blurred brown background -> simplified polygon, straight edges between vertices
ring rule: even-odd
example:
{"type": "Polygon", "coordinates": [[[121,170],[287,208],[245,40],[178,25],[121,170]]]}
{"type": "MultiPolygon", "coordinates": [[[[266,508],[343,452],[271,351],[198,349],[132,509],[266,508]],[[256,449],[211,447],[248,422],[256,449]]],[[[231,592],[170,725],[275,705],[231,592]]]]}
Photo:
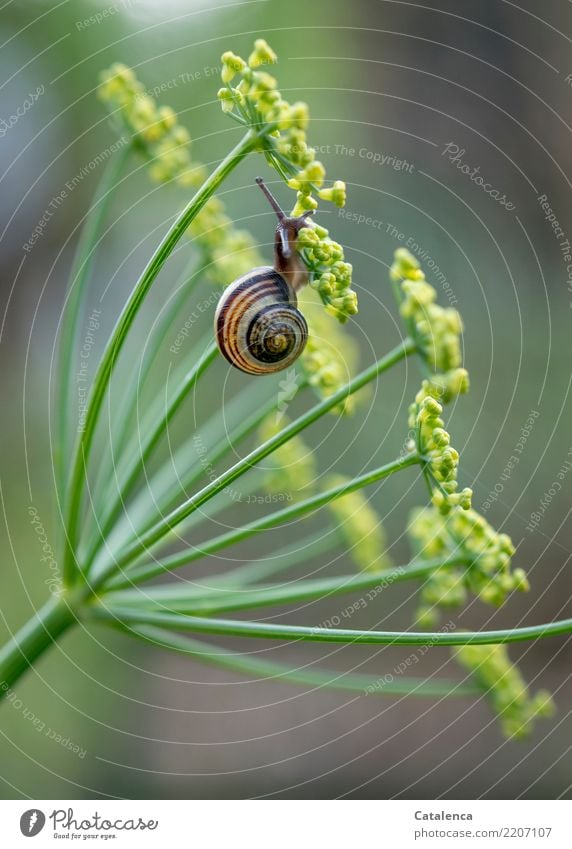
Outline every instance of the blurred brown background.
{"type": "MultiPolygon", "coordinates": [[[[322,217],[353,263],[362,310],[352,329],[366,363],[399,339],[386,271],[400,234],[413,238],[446,275],[440,302],[453,298],[467,325],[463,344],[473,390],[449,412],[448,424],[462,455],[462,483],[475,489],[474,505],[518,544],[517,564],[528,570],[533,590],[496,614],[474,602],[458,619],[462,627],[531,624],[570,615],[570,481],[567,477],[533,533],[525,529],[571,452],[570,405],[572,288],[558,243],[538,199],[542,195],[572,239],[570,136],[572,117],[572,12],[567,0],[548,4],[440,0],[431,4],[386,0],[207,3],[141,0],[47,3],[30,1],[2,7],[0,134],[2,441],[0,480],[5,522],[0,579],[1,637],[18,626],[47,597],[45,569],[27,511],[32,502],[53,539],[58,529],[49,446],[54,344],[77,228],[97,185],[98,169],[85,167],[116,139],[94,92],[99,70],[118,60],[132,66],[150,89],[165,85],[158,99],[173,106],[194,137],[193,155],[213,165],[228,150],[236,131],[216,104],[218,58],[224,49],[247,53],[254,36],[264,35],[280,54],[279,79],[286,98],[308,100],[312,112],[311,141],[319,147],[329,175],[348,182],[348,211],[375,218],[381,225],[369,227],[330,212],[322,217]],[[519,463],[491,507],[485,508],[532,410],[538,413],[519,463]],[[484,192],[444,152],[456,148],[514,207],[508,210],[484,192]],[[23,248],[47,208],[53,212],[29,254],[23,248]],[[31,92],[36,92],[33,107],[12,121],[31,92]],[[58,204],[67,182],[80,175],[73,190],[58,204]]],[[[0,777],[4,797],[352,797],[570,797],[570,646],[562,638],[511,648],[532,687],[552,689],[559,709],[556,719],[539,723],[530,742],[504,742],[484,701],[393,700],[253,682],[137,645],[102,628],[87,627],[67,636],[16,688],[22,706],[0,706],[0,777]]],[[[114,212],[92,284],[95,298],[113,280],[101,323],[108,331],[150,252],[185,198],[171,187],[155,188],[135,162],[114,212]]],[[[319,452],[321,468],[351,473],[395,455],[403,442],[407,405],[420,378],[413,363],[386,376],[357,419],[344,421],[319,452]],[[336,456],[366,415],[366,425],[342,462],[336,456]]],[[[391,649],[279,647],[267,642],[235,646],[301,665],[321,655],[329,667],[385,674],[410,652],[391,649]]],[[[408,510],[425,499],[423,487],[397,477],[371,494],[389,532],[396,563],[409,556],[403,533],[408,510]]],[[[262,165],[249,161],[224,187],[230,213],[255,233],[268,257],[269,225],[251,182],[262,165]]],[[[397,586],[352,619],[352,626],[408,628],[415,603],[410,586],[397,586]]],[[[278,620],[316,625],[352,603],[344,598],[278,613],[278,620]]],[[[288,541],[287,528],[225,555],[243,561],[288,541]]],[[[415,666],[415,674],[463,674],[435,647],[415,666]]],[[[225,395],[228,372],[221,362],[203,403],[214,409],[225,395]]],[[[174,277],[167,273],[147,312],[150,322],[174,277]]],[[[244,521],[243,505],[234,506],[228,522],[244,521]]],[[[193,421],[190,408],[181,418],[182,431],[193,421]]],[[[321,433],[312,431],[307,440],[317,446],[321,433]]],[[[246,385],[233,376],[230,389],[246,385]]]]}

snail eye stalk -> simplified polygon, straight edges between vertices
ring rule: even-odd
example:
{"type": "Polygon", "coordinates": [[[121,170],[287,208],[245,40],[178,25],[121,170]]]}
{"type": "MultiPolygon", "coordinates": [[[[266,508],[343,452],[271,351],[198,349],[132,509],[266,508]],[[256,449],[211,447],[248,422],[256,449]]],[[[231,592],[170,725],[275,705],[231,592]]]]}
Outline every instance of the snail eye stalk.
{"type": "Polygon", "coordinates": [[[257,177],[255,182],[259,186],[277,215],[280,222],[285,218],[285,215],[278,203],[266,185],[262,177],[257,177]]]}

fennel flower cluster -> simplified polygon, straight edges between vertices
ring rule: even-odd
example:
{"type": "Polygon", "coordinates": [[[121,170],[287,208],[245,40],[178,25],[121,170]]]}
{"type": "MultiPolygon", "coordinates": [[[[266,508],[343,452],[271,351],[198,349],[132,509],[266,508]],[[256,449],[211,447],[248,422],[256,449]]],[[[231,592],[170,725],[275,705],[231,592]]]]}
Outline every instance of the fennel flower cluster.
{"type": "MultiPolygon", "coordinates": [[[[312,449],[308,447],[300,436],[295,436],[271,453],[269,460],[271,467],[270,471],[266,474],[264,484],[266,489],[271,493],[285,493],[295,501],[307,497],[313,493],[317,474],[316,460],[312,449]]],[[[283,415],[278,422],[274,416],[270,416],[264,421],[259,430],[259,438],[263,442],[275,436],[289,422],[283,415]]]]}
{"type": "Polygon", "coordinates": [[[530,735],[535,718],[552,716],[556,710],[550,692],[541,689],[532,697],[517,667],[511,663],[506,646],[502,644],[494,645],[467,645],[454,648],[454,654],[463,667],[470,671],[475,680],[482,686],[494,712],[498,715],[503,733],[509,738],[522,739],[530,735]]]}
{"type": "Polygon", "coordinates": [[[402,315],[411,330],[413,336],[432,371],[448,372],[460,367],[462,361],[461,338],[463,326],[459,312],[452,308],[445,308],[435,303],[437,296],[436,290],[428,283],[417,259],[406,248],[400,248],[395,251],[393,264],[390,270],[391,279],[401,284],[402,295],[400,309],[402,315]]]}
{"type": "Polygon", "coordinates": [[[300,231],[297,242],[298,251],[308,270],[310,286],[317,291],[328,313],[343,323],[351,316],[358,313],[357,295],[352,288],[352,265],[344,260],[344,252],[342,246],[330,238],[326,228],[313,224],[315,226],[304,228],[300,231]]]}
{"type": "Polygon", "coordinates": [[[421,593],[421,604],[416,618],[425,625],[434,624],[437,619],[437,608],[442,607],[458,607],[466,601],[468,591],[485,603],[495,606],[501,606],[513,591],[528,591],[529,585],[525,572],[520,568],[511,570],[511,561],[515,550],[509,535],[497,532],[475,509],[464,509],[458,505],[444,515],[435,506],[414,510],[409,520],[408,533],[418,556],[425,558],[441,557],[445,558],[460,558],[466,562],[465,566],[444,567],[433,572],[424,584],[421,593]]]}
{"type": "MultiPolygon", "coordinates": [[[[422,358],[431,375],[424,380],[409,411],[409,426],[414,435],[410,447],[418,452],[431,493],[431,506],[413,511],[409,521],[408,531],[416,556],[422,559],[460,560],[456,565],[445,565],[433,570],[422,586],[415,618],[420,627],[436,627],[441,609],[462,607],[471,594],[490,605],[501,606],[513,591],[528,591],[529,585],[524,569],[510,569],[515,550],[509,535],[497,532],[471,505],[472,491],[469,487],[458,492],[459,454],[452,446],[442,418],[443,406],[469,390],[469,375],[462,366],[461,335],[464,327],[457,310],[443,308],[436,303],[437,292],[427,281],[417,259],[407,249],[397,249],[390,275],[396,287],[401,314],[422,358]]],[[[554,709],[550,695],[544,690],[531,697],[518,669],[512,665],[504,645],[467,645],[455,649],[453,654],[484,690],[493,710],[499,717],[502,730],[506,737],[523,738],[531,732],[535,717],[550,716],[554,709]]]]}
{"type": "Polygon", "coordinates": [[[261,67],[274,65],[277,61],[277,55],[264,39],[257,39],[247,61],[230,51],[223,53],[221,78],[224,86],[217,92],[224,112],[229,114],[241,123],[260,132],[259,149],[264,152],[269,162],[297,193],[297,201],[292,214],[296,216],[316,208],[318,203],[313,194],[340,207],[344,206],[346,198],[345,185],[342,181],[335,181],[331,187],[324,187],[325,171],[323,164],[315,159],[315,150],[307,145],[306,131],[309,123],[309,111],[306,103],[298,102],[291,104],[286,101],[277,87],[277,80],[261,67]]]}
{"type": "MultiPolygon", "coordinates": [[[[328,397],[349,382],[357,364],[358,356],[357,347],[354,340],[337,325],[332,323],[325,314],[323,308],[311,291],[299,293],[299,302],[309,327],[308,341],[301,357],[302,365],[310,385],[321,398],[328,397]]],[[[356,400],[354,396],[349,396],[332,410],[332,414],[350,414],[354,412],[356,400]]]]}
{"type": "MultiPolygon", "coordinates": [[[[334,517],[338,528],[348,548],[353,561],[362,571],[378,571],[391,568],[392,562],[387,552],[387,543],[385,530],[381,520],[362,491],[354,491],[331,501],[328,506],[334,517]]],[[[351,480],[340,475],[333,475],[328,478],[326,483],[329,488],[351,480]]]]}
{"type": "Polygon", "coordinates": [[[188,234],[196,243],[202,253],[206,274],[215,284],[224,286],[256,267],[262,265],[263,261],[253,238],[248,231],[236,228],[226,213],[226,208],[223,201],[215,196],[209,199],[188,229],[188,234]]]}
{"type": "Polygon", "coordinates": [[[424,468],[430,479],[433,503],[444,514],[457,505],[466,510],[470,508],[472,493],[471,488],[464,488],[461,492],[457,492],[458,485],[457,476],[459,457],[457,450],[450,443],[450,435],[444,428],[444,422],[441,417],[443,407],[430,392],[431,386],[427,380],[409,410],[409,427],[415,435],[414,442],[424,468]]]}
{"type": "Polygon", "coordinates": [[[136,148],[150,160],[149,174],[152,180],[159,182],[175,181],[183,187],[195,187],[202,183],[206,175],[205,167],[192,161],[190,151],[191,139],[187,130],[179,124],[174,110],[168,106],[158,106],[154,98],[146,93],[144,87],[130,68],[120,63],[116,63],[101,73],[97,97],[111,110],[112,117],[119,125],[121,132],[125,132],[134,140],[136,148]]]}
{"type": "MultiPolygon", "coordinates": [[[[315,159],[315,150],[307,145],[306,131],[309,123],[309,111],[306,103],[288,103],[278,89],[276,79],[260,67],[276,64],[277,56],[265,40],[258,39],[247,61],[228,50],[221,56],[223,86],[218,93],[224,111],[236,119],[260,133],[259,148],[289,186],[297,192],[297,200],[291,215],[297,217],[318,207],[317,197],[342,208],[346,203],[346,189],[343,181],[337,180],[329,187],[324,187],[326,173],[323,164],[315,159]]],[[[357,313],[357,295],[352,289],[352,265],[345,262],[343,248],[332,240],[324,227],[310,224],[299,233],[297,248],[309,272],[310,284],[318,292],[328,312],[342,322],[357,313]]]]}

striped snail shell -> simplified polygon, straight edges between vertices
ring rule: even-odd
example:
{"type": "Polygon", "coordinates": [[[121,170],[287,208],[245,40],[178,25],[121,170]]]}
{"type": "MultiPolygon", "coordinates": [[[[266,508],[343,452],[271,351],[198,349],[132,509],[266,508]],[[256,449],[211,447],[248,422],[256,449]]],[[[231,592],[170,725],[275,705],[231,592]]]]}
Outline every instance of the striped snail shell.
{"type": "Polygon", "coordinates": [[[221,352],[232,365],[244,372],[254,375],[268,374],[287,368],[299,357],[307,341],[308,330],[305,318],[292,301],[292,295],[288,283],[273,267],[257,267],[227,287],[218,305],[215,317],[216,339],[221,352]]]}
{"type": "Polygon", "coordinates": [[[287,368],[300,356],[307,342],[308,330],[306,320],[297,307],[296,291],[308,282],[307,271],[295,249],[297,234],[302,227],[312,226],[306,219],[306,215],[296,218],[286,217],[261,179],[257,181],[278,216],[275,240],[274,267],[267,266],[255,268],[229,285],[221,297],[215,313],[215,337],[221,353],[236,368],[250,375],[270,374],[287,368]]]}

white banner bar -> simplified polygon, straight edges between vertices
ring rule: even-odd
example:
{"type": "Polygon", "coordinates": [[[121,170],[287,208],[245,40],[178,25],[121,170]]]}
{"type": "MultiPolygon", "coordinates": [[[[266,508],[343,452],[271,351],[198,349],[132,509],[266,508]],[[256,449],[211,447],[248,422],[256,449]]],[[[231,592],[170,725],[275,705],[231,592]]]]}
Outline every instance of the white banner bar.
{"type": "Polygon", "coordinates": [[[343,849],[359,845],[382,849],[409,849],[413,847],[464,847],[485,846],[489,849],[516,847],[546,847],[550,849],[570,849],[572,845],[572,801],[566,801],[328,801],[303,800],[241,801],[148,801],[10,801],[0,802],[1,846],[5,847],[102,844],[120,847],[150,847],[228,849],[307,849],[343,849]]]}

